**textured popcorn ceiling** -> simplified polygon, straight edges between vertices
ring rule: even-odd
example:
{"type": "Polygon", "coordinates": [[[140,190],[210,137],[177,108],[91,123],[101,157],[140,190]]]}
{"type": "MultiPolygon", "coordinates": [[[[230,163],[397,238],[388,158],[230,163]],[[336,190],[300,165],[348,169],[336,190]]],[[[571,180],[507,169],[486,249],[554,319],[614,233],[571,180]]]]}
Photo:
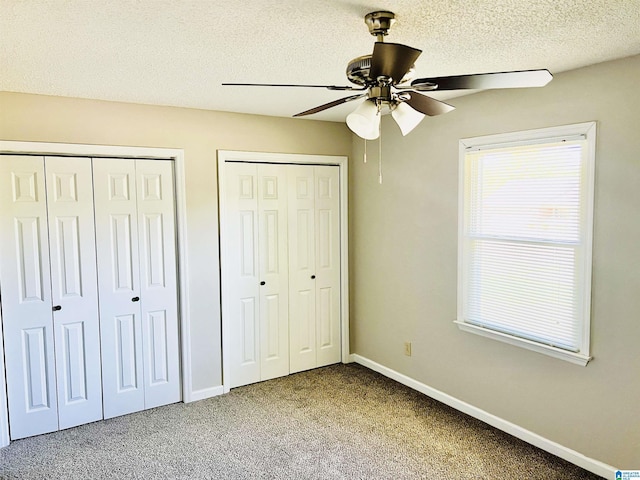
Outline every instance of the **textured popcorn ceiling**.
{"type": "MultiPolygon", "coordinates": [[[[424,50],[415,67],[420,77],[485,72],[547,68],[553,73],[640,53],[640,0],[322,0],[314,2],[306,0],[102,0],[0,0],[0,90],[283,116],[287,116],[350,94],[316,89],[301,89],[219,86],[223,82],[348,84],[343,71],[351,58],[371,53],[374,41],[363,20],[365,13],[377,10],[392,10],[398,18],[386,41],[406,44],[424,50]]],[[[341,121],[356,106],[350,103],[307,118],[341,121]]]]}

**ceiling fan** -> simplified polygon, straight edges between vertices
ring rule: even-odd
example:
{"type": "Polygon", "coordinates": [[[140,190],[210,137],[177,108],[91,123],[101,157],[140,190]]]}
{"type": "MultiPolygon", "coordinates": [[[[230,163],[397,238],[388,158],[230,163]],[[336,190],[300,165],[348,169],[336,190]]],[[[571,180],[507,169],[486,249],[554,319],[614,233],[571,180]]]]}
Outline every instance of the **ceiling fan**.
{"type": "Polygon", "coordinates": [[[385,43],[384,39],[395,20],[395,14],[388,11],[376,11],[365,15],[365,21],[371,34],[377,38],[372,54],[358,57],[349,62],[346,71],[347,79],[356,86],[281,84],[232,83],[223,83],[224,86],[256,86],[322,88],[339,91],[355,91],[360,92],[295,114],[294,118],[309,115],[361,98],[368,97],[345,119],[349,128],[360,137],[370,140],[378,138],[380,134],[380,115],[390,112],[404,136],[413,130],[425,116],[433,116],[446,113],[456,108],[448,104],[418,92],[469,89],[484,89],[538,87],[546,85],[553,77],[547,69],[488,73],[414,79],[414,64],[422,51],[412,47],[395,43],[385,43]]]}

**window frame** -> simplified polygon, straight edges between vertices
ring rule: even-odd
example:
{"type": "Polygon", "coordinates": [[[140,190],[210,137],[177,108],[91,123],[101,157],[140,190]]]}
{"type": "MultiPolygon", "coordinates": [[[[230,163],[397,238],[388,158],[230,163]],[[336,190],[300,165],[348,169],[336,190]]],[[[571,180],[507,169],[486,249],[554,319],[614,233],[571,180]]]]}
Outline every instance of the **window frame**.
{"type": "Polygon", "coordinates": [[[596,122],[583,123],[461,139],[459,143],[458,206],[458,274],[457,297],[457,318],[454,322],[460,330],[476,334],[584,366],[593,358],[590,354],[591,292],[595,181],[596,122]],[[586,141],[583,176],[581,183],[584,187],[584,218],[580,221],[584,232],[583,243],[584,254],[582,260],[582,309],[583,315],[581,329],[582,333],[579,351],[575,352],[466,322],[463,315],[464,305],[466,261],[464,245],[466,236],[465,199],[465,157],[468,150],[549,143],[569,137],[583,136],[586,141]]]}

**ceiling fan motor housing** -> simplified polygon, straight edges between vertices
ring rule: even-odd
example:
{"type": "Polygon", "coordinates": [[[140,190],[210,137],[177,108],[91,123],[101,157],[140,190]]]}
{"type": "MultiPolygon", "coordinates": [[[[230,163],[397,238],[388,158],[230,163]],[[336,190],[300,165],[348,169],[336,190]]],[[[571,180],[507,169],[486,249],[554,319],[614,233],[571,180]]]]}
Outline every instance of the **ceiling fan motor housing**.
{"type": "Polygon", "coordinates": [[[350,61],[346,70],[346,75],[350,82],[362,86],[366,86],[372,83],[372,81],[369,76],[369,72],[370,72],[372,55],[364,55],[356,58],[350,61]]]}
{"type": "MultiPolygon", "coordinates": [[[[373,86],[378,85],[378,80],[370,77],[370,71],[371,67],[372,55],[365,55],[356,58],[350,61],[346,69],[346,75],[349,81],[360,86],[373,86]]],[[[398,84],[402,84],[408,82],[413,79],[415,72],[414,68],[411,67],[398,84]]]]}

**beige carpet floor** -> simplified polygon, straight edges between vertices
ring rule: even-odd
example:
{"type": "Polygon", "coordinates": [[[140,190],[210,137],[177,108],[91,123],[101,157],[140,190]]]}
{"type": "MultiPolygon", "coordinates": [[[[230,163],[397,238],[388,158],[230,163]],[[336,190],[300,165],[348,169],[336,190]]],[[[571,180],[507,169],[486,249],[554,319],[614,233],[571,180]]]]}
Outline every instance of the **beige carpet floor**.
{"type": "Polygon", "coordinates": [[[190,404],[181,403],[13,442],[0,451],[0,479],[371,479],[563,479],[596,479],[601,478],[575,466],[365,368],[352,364],[331,366],[231,390],[229,394],[190,404]]]}

